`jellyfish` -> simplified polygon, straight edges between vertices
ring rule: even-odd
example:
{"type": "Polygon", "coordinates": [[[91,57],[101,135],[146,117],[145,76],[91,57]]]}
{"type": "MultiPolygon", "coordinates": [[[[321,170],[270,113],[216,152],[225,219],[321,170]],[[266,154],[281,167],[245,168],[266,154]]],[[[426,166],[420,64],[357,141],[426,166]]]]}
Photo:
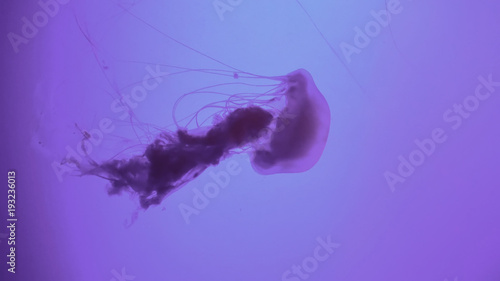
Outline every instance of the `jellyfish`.
{"type": "MultiPolygon", "coordinates": [[[[326,145],[330,124],[330,110],[327,102],[316,86],[310,73],[302,68],[283,76],[266,77],[247,73],[222,74],[237,79],[263,79],[276,82],[265,85],[261,84],[255,85],[242,82],[228,83],[200,89],[184,94],[178,99],[173,108],[173,119],[176,126],[176,131],[162,131],[144,150],[142,154],[129,157],[98,162],[89,157],[87,167],[80,166],[81,174],[98,176],[110,181],[109,195],[130,192],[138,196],[140,205],[143,209],[160,204],[167,195],[195,178],[206,169],[235,154],[246,153],[255,172],[264,175],[280,173],[299,173],[311,169],[318,161],[326,145]],[[180,102],[188,96],[198,94],[211,93],[227,95],[226,99],[208,104],[186,118],[180,119],[176,118],[176,110],[180,102]],[[230,85],[268,86],[269,90],[256,93],[241,92],[233,94],[225,94],[219,91],[208,91],[207,88],[221,87],[230,85]],[[199,121],[201,112],[210,108],[219,110],[209,116],[214,120],[211,125],[206,125],[208,118],[199,121]],[[189,129],[192,123],[194,128],[189,129]]],[[[202,70],[214,74],[221,76],[221,72],[202,70]]]]}
{"type": "MultiPolygon", "coordinates": [[[[196,69],[158,63],[156,64],[172,69],[162,79],[194,72],[214,76],[207,79],[212,84],[180,95],[171,108],[173,125],[167,128],[157,127],[158,132],[154,137],[148,136],[145,144],[141,141],[141,150],[132,155],[123,155],[102,161],[97,161],[87,155],[85,164],[77,163],[77,169],[80,175],[90,175],[100,177],[110,182],[108,193],[112,195],[128,192],[137,197],[141,208],[145,209],[161,203],[165,197],[193,180],[209,167],[214,166],[236,154],[246,154],[254,171],[261,175],[270,175],[283,173],[299,173],[307,171],[314,167],[319,160],[325,148],[329,134],[331,117],[328,103],[316,85],[311,74],[306,69],[297,69],[284,75],[270,76],[256,74],[235,68],[172,37],[125,9],[124,12],[161,34],[169,40],[225,68],[224,69],[208,68],[196,69]],[[179,108],[188,103],[188,110],[192,110],[198,102],[208,96],[216,96],[217,100],[206,103],[192,113],[179,117],[179,108]],[[195,98],[191,103],[185,102],[190,98],[195,98]],[[218,83],[220,77],[223,81],[218,83]]],[[[113,80],[106,74],[113,69],[101,64],[101,53],[83,26],[77,25],[90,45],[107,81],[113,80]]],[[[131,110],[130,125],[139,139],[135,126],[140,123],[131,110]]],[[[110,83],[116,95],[123,97],[115,83],[110,83]]],[[[146,62],[135,61],[134,63],[151,64],[146,62]]]]}

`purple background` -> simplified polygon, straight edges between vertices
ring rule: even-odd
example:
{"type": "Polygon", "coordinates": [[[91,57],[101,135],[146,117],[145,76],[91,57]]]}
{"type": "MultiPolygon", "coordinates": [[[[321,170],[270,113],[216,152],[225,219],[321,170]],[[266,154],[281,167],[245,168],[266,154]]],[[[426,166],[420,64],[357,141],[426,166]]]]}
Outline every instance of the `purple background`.
{"type": "MultiPolygon", "coordinates": [[[[340,42],[353,43],[355,26],[363,27],[373,19],[370,12],[385,9],[385,1],[301,1],[325,38],[326,42],[296,1],[244,1],[220,20],[211,1],[69,1],[16,53],[6,36],[10,31],[21,35],[22,17],[30,18],[41,9],[36,1],[3,1],[1,10],[2,60],[2,131],[2,173],[14,168],[17,172],[17,206],[18,210],[16,279],[6,271],[6,240],[0,240],[2,280],[113,280],[113,270],[135,276],[134,280],[281,280],[284,272],[313,254],[319,236],[342,245],[310,275],[309,280],[500,281],[500,226],[498,163],[500,87],[454,131],[442,114],[474,93],[480,75],[500,82],[500,17],[500,4],[495,1],[401,1],[402,11],[357,55],[343,65],[329,47],[327,41],[341,56],[340,42]],[[100,119],[111,118],[116,127],[91,154],[101,161],[138,142],[129,123],[109,108],[119,90],[125,93],[146,74],[146,65],[169,64],[192,68],[227,68],[167,38],[165,34],[234,67],[264,75],[283,75],[301,67],[308,70],[329,103],[332,114],[332,126],[325,152],[315,167],[306,173],[261,176],[254,172],[244,154],[232,158],[242,169],[210,204],[186,224],[179,210],[179,203],[191,204],[194,189],[213,181],[208,172],[222,172],[228,161],[214,167],[167,198],[161,206],[142,213],[129,229],[123,225],[131,216],[137,203],[127,196],[110,197],[105,193],[106,182],[100,178],[65,176],[59,182],[51,164],[66,157],[66,145],[75,149],[82,136],[74,124],[84,129],[98,128],[100,119]],[[399,154],[406,158],[417,147],[413,141],[429,138],[435,128],[442,128],[448,137],[404,183],[397,184],[393,193],[383,176],[386,171],[397,172],[399,154]],[[93,44],[83,36],[76,19],[93,44]],[[123,11],[127,7],[136,17],[123,11]]],[[[183,92],[214,83],[211,75],[191,73],[166,78],[133,111],[143,124],[170,125],[172,104],[183,92]]],[[[7,191],[0,205],[4,225],[7,191]]],[[[206,102],[203,96],[191,110],[206,102]]]]}

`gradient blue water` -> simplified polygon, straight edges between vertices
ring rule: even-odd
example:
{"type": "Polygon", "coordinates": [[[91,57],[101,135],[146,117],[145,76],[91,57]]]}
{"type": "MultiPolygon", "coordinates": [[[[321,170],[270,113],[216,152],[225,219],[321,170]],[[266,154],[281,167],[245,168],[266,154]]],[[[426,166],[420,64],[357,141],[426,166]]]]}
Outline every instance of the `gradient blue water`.
{"type": "MultiPolygon", "coordinates": [[[[7,82],[10,94],[2,94],[4,129],[10,135],[2,140],[5,155],[1,168],[18,170],[19,185],[18,280],[110,280],[123,269],[138,280],[282,280],[282,274],[314,253],[318,238],[330,239],[341,246],[312,272],[308,280],[454,280],[499,280],[498,176],[498,98],[494,93],[455,131],[443,120],[442,113],[474,92],[479,76],[499,78],[498,3],[401,1],[402,11],[368,45],[347,64],[352,76],[327,44],[340,53],[340,42],[352,43],[356,26],[362,27],[373,18],[369,12],[385,9],[384,1],[343,2],[300,1],[326,39],[322,37],[303,9],[294,1],[244,1],[220,20],[211,1],[125,1],[73,1],[68,4],[16,55],[5,41],[6,67],[13,78],[7,82]],[[109,197],[106,193],[106,181],[98,178],[65,175],[60,183],[50,164],[65,158],[67,145],[75,149],[82,136],[74,124],[87,130],[98,127],[101,119],[110,118],[116,127],[90,155],[101,161],[138,142],[128,119],[120,121],[119,114],[109,109],[118,88],[127,93],[130,83],[141,81],[147,65],[169,64],[192,68],[228,68],[167,38],[165,34],[228,65],[262,75],[283,75],[301,67],[308,70],[329,103],[332,114],[332,126],[325,152],[315,167],[306,173],[263,176],[254,173],[246,156],[238,155],[212,168],[170,196],[160,206],[141,213],[131,227],[123,227],[135,210],[136,202],[127,196],[109,197]],[[406,156],[415,149],[414,140],[428,138],[436,127],[444,128],[448,137],[415,173],[392,193],[384,177],[384,172],[397,170],[399,154],[406,156]],[[241,172],[186,225],[178,204],[192,204],[193,190],[213,181],[208,172],[223,172],[229,160],[237,161],[241,172]],[[80,28],[89,36],[90,42],[83,36],[80,28]]],[[[143,125],[169,126],[173,102],[185,91],[213,83],[211,75],[191,74],[167,77],[133,110],[143,125]]],[[[40,8],[32,0],[10,12],[4,32],[20,30],[22,16],[30,16],[40,8]]],[[[191,110],[209,101],[208,97],[201,97],[191,110]]]]}

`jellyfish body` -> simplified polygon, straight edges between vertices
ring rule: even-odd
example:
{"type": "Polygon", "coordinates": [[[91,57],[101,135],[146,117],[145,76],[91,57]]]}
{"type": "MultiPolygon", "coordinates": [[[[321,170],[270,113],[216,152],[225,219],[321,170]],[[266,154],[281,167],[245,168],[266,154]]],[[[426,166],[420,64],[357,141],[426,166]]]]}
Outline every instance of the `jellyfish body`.
{"type": "MultiPolygon", "coordinates": [[[[247,92],[232,94],[225,101],[211,103],[192,115],[191,121],[196,120],[199,112],[210,107],[218,109],[223,113],[215,115],[217,122],[209,127],[205,127],[202,134],[195,134],[187,129],[179,126],[174,114],[174,121],[178,127],[176,132],[164,131],[151,143],[146,148],[143,154],[123,159],[114,159],[99,163],[89,159],[90,168],[81,169],[82,174],[99,176],[110,181],[109,194],[117,194],[128,191],[138,195],[141,207],[146,209],[161,202],[165,196],[196,177],[208,167],[214,165],[240,150],[250,155],[253,169],[260,174],[266,175],[278,173],[296,173],[308,170],[314,166],[321,156],[328,137],[330,122],[330,112],[327,102],[314,83],[310,74],[303,68],[284,76],[269,77],[253,75],[234,75],[234,79],[253,78],[279,81],[268,91],[253,94],[247,92]],[[274,105],[280,100],[284,100],[284,106],[278,108],[274,105]]],[[[184,95],[178,101],[185,96],[201,92],[191,92],[184,95]]]]}
{"type": "Polygon", "coordinates": [[[254,170],[260,174],[266,175],[280,173],[297,173],[306,171],[310,169],[314,166],[321,156],[326,144],[329,132],[331,116],[329,106],[325,99],[316,86],[310,73],[302,68],[287,75],[285,82],[287,86],[285,91],[286,105],[276,120],[275,129],[265,147],[257,150],[253,152],[251,164],[254,170]]]}

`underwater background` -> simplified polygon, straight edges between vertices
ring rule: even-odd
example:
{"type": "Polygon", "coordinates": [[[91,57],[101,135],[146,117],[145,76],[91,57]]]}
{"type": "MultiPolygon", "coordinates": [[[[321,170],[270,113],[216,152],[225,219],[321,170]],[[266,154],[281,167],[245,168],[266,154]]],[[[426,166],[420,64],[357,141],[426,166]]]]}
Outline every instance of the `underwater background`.
{"type": "MultiPolygon", "coordinates": [[[[240,280],[315,280],[500,281],[500,207],[499,203],[500,107],[500,2],[492,1],[365,0],[357,1],[146,0],[5,1],[1,4],[2,66],[1,170],[7,182],[7,171],[16,170],[16,274],[8,272],[7,229],[0,230],[1,280],[149,280],[240,280]],[[172,106],[182,94],[198,88],[241,79],[198,71],[182,72],[174,65],[188,70],[207,69],[232,72],[234,68],[264,76],[284,75],[300,68],[308,70],[331,109],[331,125],[328,140],[320,160],[308,172],[261,175],[253,170],[247,154],[234,154],[167,196],[159,206],[138,211],[137,200],[127,194],[108,196],[106,179],[78,176],[68,159],[86,161],[81,145],[86,132],[102,133],[102,140],[85,148],[88,156],[100,162],[119,154],[136,155],[161,131],[173,131],[172,106]],[[152,85],[126,109],[117,102],[121,95],[131,95],[134,87],[143,83],[147,74],[152,85]],[[215,183],[221,189],[211,198],[203,195],[204,186],[215,183]]],[[[213,100],[211,95],[200,95],[178,106],[179,115],[192,113],[213,100]]],[[[0,202],[2,221],[7,222],[7,187],[0,202]]]]}

